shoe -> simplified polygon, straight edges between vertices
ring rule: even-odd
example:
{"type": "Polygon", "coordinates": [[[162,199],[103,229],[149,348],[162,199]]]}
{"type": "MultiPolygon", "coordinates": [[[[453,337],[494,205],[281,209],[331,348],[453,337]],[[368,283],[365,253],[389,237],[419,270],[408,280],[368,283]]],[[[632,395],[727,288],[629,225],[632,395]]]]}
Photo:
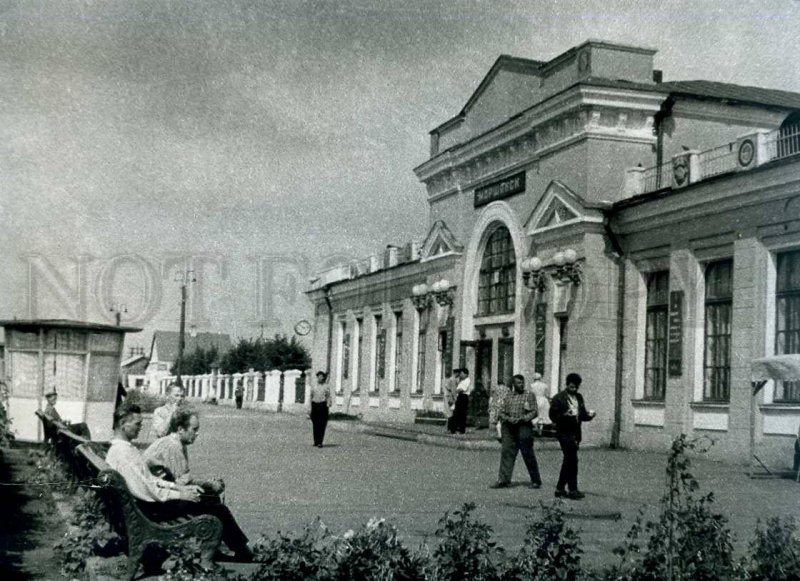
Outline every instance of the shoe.
{"type": "Polygon", "coordinates": [[[528,486],[532,489],[540,489],[542,485],[541,483],[537,482],[533,482],[528,486]]]}
{"type": "Polygon", "coordinates": [[[323,448],[323,444],[317,444],[316,447],[319,448],[323,448]]]}
{"type": "Polygon", "coordinates": [[[254,553],[248,548],[235,552],[234,556],[235,562],[244,563],[252,563],[254,559],[254,553]]]}
{"type": "Polygon", "coordinates": [[[557,498],[560,498],[567,497],[568,494],[565,490],[557,489],[556,488],[554,496],[557,498]]]}
{"type": "Polygon", "coordinates": [[[501,482],[498,481],[490,486],[491,489],[496,489],[507,488],[509,487],[509,483],[501,482]]]}
{"type": "Polygon", "coordinates": [[[567,495],[568,498],[574,500],[579,500],[585,498],[585,494],[579,491],[575,490],[576,491],[570,491],[567,495]]]}

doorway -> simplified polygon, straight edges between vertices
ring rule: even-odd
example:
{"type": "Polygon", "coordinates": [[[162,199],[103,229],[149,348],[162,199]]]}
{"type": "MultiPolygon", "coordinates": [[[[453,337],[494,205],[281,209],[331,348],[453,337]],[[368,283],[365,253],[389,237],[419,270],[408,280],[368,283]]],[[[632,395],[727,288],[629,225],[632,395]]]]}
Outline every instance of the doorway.
{"type": "Polygon", "coordinates": [[[474,387],[470,401],[470,415],[475,425],[481,427],[488,425],[488,403],[492,382],[492,360],[493,340],[488,338],[477,341],[475,355],[474,387]]]}

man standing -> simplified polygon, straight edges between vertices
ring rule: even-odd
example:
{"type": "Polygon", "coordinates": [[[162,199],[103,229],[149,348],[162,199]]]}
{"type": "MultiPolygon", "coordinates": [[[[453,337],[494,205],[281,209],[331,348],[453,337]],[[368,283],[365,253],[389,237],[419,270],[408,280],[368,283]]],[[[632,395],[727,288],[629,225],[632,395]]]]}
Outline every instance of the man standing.
{"type": "Polygon", "coordinates": [[[181,407],[172,415],[168,434],[152,443],[143,454],[152,473],[165,480],[182,485],[196,485],[203,489],[203,493],[209,498],[216,500],[224,490],[224,484],[220,478],[209,481],[199,480],[190,472],[188,454],[188,446],[194,443],[198,435],[200,426],[198,412],[187,407],[181,407]]]}
{"type": "Polygon", "coordinates": [[[153,413],[151,429],[151,439],[156,439],[167,435],[169,428],[171,418],[176,409],[183,403],[185,396],[184,388],[180,385],[176,383],[171,383],[168,389],[167,402],[162,406],[155,409],[153,413]]]}
{"type": "Polygon", "coordinates": [[[537,406],[539,415],[534,421],[534,428],[537,435],[541,435],[544,425],[549,423],[549,409],[550,405],[549,398],[549,387],[542,379],[541,373],[534,373],[534,381],[529,388],[536,397],[537,406]]]}
{"type": "MultiPolygon", "coordinates": [[[[114,436],[106,456],[106,462],[123,477],[130,492],[137,500],[138,505],[148,518],[157,522],[169,521],[188,516],[209,515],[215,516],[221,521],[223,528],[222,539],[240,561],[252,561],[252,553],[247,545],[248,540],[239,527],[230,511],[224,504],[200,503],[202,489],[195,485],[183,485],[167,481],[152,475],[142,454],[131,442],[138,436],[142,423],[141,410],[136,404],[124,404],[114,413],[114,436]]],[[[204,566],[210,565],[213,557],[213,552],[201,556],[204,566]]]]}
{"type": "Polygon", "coordinates": [[[535,395],[525,390],[525,378],[521,375],[515,375],[512,379],[512,390],[507,392],[499,403],[497,414],[501,427],[501,440],[502,446],[500,467],[498,481],[490,488],[506,488],[510,485],[517,453],[521,452],[531,480],[531,487],[537,489],[541,487],[541,479],[536,458],[533,449],[533,430],[532,421],[538,414],[536,399],[535,395]]]}
{"type": "Polygon", "coordinates": [[[452,423],[450,431],[453,433],[465,434],[469,404],[469,396],[472,390],[471,381],[469,377],[469,371],[465,368],[458,369],[458,377],[459,381],[456,387],[456,398],[453,413],[452,423]]]}
{"type": "Polygon", "coordinates": [[[329,385],[327,383],[327,373],[323,371],[318,371],[316,375],[317,384],[312,387],[309,399],[310,403],[309,417],[312,421],[313,437],[314,447],[322,448],[329,415],[329,409],[332,405],[332,396],[329,385]]]}
{"type": "Polygon", "coordinates": [[[570,373],[566,378],[566,389],[555,395],[550,402],[550,419],[555,424],[556,436],[562,449],[563,457],[559,478],[555,492],[555,497],[565,497],[576,500],[581,499],[585,496],[578,488],[578,450],[581,439],[581,422],[590,421],[595,417],[595,412],[586,410],[583,397],[578,391],[582,382],[581,376],[576,373],[570,373]]]}
{"type": "Polygon", "coordinates": [[[235,389],[234,395],[236,408],[241,410],[244,396],[244,388],[242,384],[238,383],[235,389]]]}

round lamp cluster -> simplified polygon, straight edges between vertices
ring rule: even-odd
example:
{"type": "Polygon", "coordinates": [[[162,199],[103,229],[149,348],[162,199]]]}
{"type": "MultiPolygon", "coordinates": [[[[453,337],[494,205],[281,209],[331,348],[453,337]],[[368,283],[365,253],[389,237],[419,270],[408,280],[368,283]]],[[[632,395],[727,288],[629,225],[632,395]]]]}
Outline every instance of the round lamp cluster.
{"type": "Polygon", "coordinates": [[[422,296],[428,293],[428,288],[427,284],[423,283],[421,284],[417,284],[412,287],[412,296],[422,296]]]}

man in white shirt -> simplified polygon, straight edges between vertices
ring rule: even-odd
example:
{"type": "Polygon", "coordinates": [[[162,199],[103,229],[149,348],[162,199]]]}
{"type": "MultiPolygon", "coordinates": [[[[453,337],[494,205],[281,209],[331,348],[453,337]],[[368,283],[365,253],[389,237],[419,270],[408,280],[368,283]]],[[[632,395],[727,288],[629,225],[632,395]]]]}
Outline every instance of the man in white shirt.
{"type": "MultiPolygon", "coordinates": [[[[181,517],[207,514],[219,518],[223,526],[222,540],[235,554],[236,561],[252,561],[252,553],[248,546],[248,540],[239,527],[230,511],[225,505],[201,503],[202,488],[195,485],[182,485],[156,477],[150,471],[142,454],[131,442],[139,435],[142,423],[140,406],[124,404],[114,414],[114,436],[111,441],[111,446],[106,456],[106,462],[123,477],[130,492],[138,500],[138,505],[148,518],[157,522],[170,521],[181,517]]],[[[203,555],[204,560],[209,561],[213,555],[203,555]]]]}
{"type": "Polygon", "coordinates": [[[457,370],[459,381],[456,387],[456,397],[451,426],[450,431],[453,433],[464,434],[466,431],[466,427],[469,404],[469,398],[472,388],[469,372],[466,368],[461,368],[457,370]]]}
{"type": "Polygon", "coordinates": [[[185,395],[184,388],[176,382],[169,386],[166,404],[155,409],[153,413],[149,439],[154,440],[166,436],[169,431],[170,422],[173,412],[185,401],[185,395]]]}

